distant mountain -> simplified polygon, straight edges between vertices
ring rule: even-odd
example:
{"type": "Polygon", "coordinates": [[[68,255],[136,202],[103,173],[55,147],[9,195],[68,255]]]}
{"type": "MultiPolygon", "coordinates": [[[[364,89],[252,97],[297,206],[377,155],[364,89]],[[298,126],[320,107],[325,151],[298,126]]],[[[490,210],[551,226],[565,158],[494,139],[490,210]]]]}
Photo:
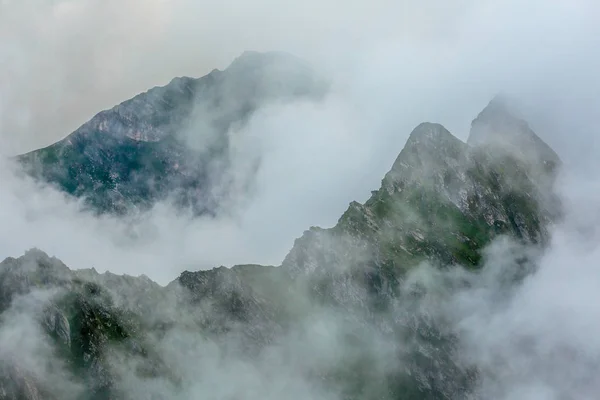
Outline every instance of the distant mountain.
{"type": "MultiPolygon", "coordinates": [[[[184,77],[173,79],[167,86],[154,88],[97,115],[64,139],[50,146],[19,156],[18,160],[27,173],[75,197],[84,198],[87,205],[97,212],[123,213],[135,208],[147,209],[160,200],[168,199],[199,214],[215,214],[222,199],[230,193],[232,182],[229,174],[231,132],[243,125],[257,108],[274,103],[321,97],[326,92],[326,83],[302,60],[288,54],[275,52],[268,53],[246,52],[239,57],[224,71],[215,70],[200,79],[184,77]]],[[[246,181],[239,183],[243,187],[252,183],[252,168],[258,168],[258,158],[248,172],[246,181]]]]}
{"type": "MultiPolygon", "coordinates": [[[[481,369],[460,355],[458,332],[440,316],[427,313],[428,291],[451,292],[455,287],[432,288],[408,285],[405,278],[423,261],[441,269],[460,268],[475,276],[482,265],[482,249],[502,234],[542,250],[549,239],[549,228],[561,215],[551,184],[560,166],[560,158],[523,123],[494,101],[475,119],[468,143],[461,142],[440,125],[426,122],[416,127],[377,191],[363,204],[353,202],[332,229],[312,228],[302,235],[279,267],[248,265],[185,273],[165,288],[147,279],[96,273],[92,270],[73,271],[38,250],[17,259],[6,259],[0,266],[0,326],[18,327],[25,315],[31,315],[30,335],[38,333],[46,345],[17,351],[0,350],[0,398],[53,399],[289,398],[350,399],[476,399],[481,369]],[[518,140],[532,143],[527,153],[508,151],[518,140]],[[41,365],[53,367],[42,371],[41,365]]],[[[520,259],[501,277],[506,286],[515,285],[535,267],[534,255],[520,259]]],[[[468,280],[453,285],[468,286],[468,280]]]]}

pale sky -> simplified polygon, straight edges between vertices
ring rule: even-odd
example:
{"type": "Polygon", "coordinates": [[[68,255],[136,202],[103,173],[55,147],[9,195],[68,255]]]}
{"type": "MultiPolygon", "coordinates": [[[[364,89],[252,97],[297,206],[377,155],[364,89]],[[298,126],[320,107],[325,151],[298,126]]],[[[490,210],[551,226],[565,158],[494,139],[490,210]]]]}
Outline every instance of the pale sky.
{"type": "Polygon", "coordinates": [[[463,0],[396,1],[392,0],[315,0],[301,1],[259,0],[1,0],[0,5],[0,133],[3,154],[27,151],[52,142],[68,134],[96,113],[151,87],[165,84],[176,75],[201,76],[214,68],[223,68],[244,50],[285,50],[305,58],[319,68],[327,69],[343,83],[357,90],[363,87],[377,97],[392,96],[398,104],[395,113],[400,114],[412,97],[423,97],[423,118],[440,120],[462,131],[469,127],[454,121],[472,117],[491,94],[500,90],[521,91],[539,102],[556,114],[555,108],[595,93],[597,82],[589,82],[598,66],[599,7],[594,0],[531,0],[527,1],[463,0]],[[405,88],[422,92],[403,98],[398,94],[405,88]]]}

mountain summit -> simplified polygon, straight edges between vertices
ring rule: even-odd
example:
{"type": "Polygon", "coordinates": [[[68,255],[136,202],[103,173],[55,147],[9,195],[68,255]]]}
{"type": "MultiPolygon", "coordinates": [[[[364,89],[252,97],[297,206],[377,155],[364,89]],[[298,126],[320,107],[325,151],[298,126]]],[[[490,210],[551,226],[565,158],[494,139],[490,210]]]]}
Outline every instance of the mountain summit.
{"type": "Polygon", "coordinates": [[[510,102],[507,97],[499,95],[494,97],[479,115],[473,120],[469,137],[467,143],[474,146],[483,146],[499,148],[524,160],[533,160],[551,170],[560,166],[561,162],[557,154],[531,129],[526,121],[515,116],[510,107],[510,102]]]}
{"type": "MultiPolygon", "coordinates": [[[[84,198],[87,205],[96,212],[124,213],[134,208],[147,209],[160,200],[171,199],[179,206],[190,207],[196,214],[216,214],[220,205],[217,199],[227,197],[231,178],[228,174],[231,131],[241,128],[256,109],[273,103],[320,97],[326,92],[326,84],[306,63],[291,55],[279,52],[269,53],[247,52],[237,58],[225,71],[214,70],[200,79],[185,77],[174,78],[167,86],[154,88],[97,115],[64,139],[50,146],[19,156],[18,160],[27,173],[75,197],[84,198]]],[[[253,173],[249,170],[247,181],[242,186],[251,184],[253,173]]]]}

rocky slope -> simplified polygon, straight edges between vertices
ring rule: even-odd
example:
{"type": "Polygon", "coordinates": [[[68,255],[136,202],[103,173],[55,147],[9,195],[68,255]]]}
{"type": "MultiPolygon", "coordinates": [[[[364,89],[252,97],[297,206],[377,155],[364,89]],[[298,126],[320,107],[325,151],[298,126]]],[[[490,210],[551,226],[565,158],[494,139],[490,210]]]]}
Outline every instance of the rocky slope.
{"type": "MultiPolygon", "coordinates": [[[[512,116],[497,98],[474,120],[468,144],[460,141],[439,124],[425,123],[415,128],[381,185],[364,204],[353,202],[332,229],[311,228],[300,237],[279,267],[248,265],[185,273],[164,288],[147,279],[96,273],[92,270],[71,271],[59,261],[37,251],[0,263],[0,398],[34,399],[205,398],[458,399],[477,398],[479,367],[461,359],[458,334],[446,323],[443,315],[433,316],[424,311],[425,289],[410,285],[405,277],[420,264],[427,263],[441,269],[458,268],[476,272],[482,265],[482,249],[501,234],[541,249],[548,240],[549,227],[561,214],[550,187],[561,161],[531,130],[524,121],[512,116]],[[22,342],[18,351],[9,344],[11,327],[23,327],[36,343],[22,342]],[[527,153],[509,151],[517,139],[531,143],[527,153]]],[[[503,277],[510,283],[521,279],[535,259],[519,259],[512,275],[503,277]]]]}
{"type": "MultiPolygon", "coordinates": [[[[220,206],[218,199],[226,197],[232,184],[228,172],[231,135],[242,126],[257,108],[274,103],[319,97],[326,91],[326,84],[303,61],[284,53],[265,53],[247,52],[237,58],[225,71],[215,70],[200,79],[185,77],[173,79],[167,86],[154,88],[97,115],[64,139],[50,146],[19,156],[18,160],[28,173],[41,180],[53,184],[65,192],[85,199],[88,206],[96,212],[127,212],[134,208],[147,209],[158,201],[169,198],[181,207],[191,207],[197,214],[214,214],[220,206]]],[[[251,185],[253,175],[251,171],[238,185],[251,185]]]]}

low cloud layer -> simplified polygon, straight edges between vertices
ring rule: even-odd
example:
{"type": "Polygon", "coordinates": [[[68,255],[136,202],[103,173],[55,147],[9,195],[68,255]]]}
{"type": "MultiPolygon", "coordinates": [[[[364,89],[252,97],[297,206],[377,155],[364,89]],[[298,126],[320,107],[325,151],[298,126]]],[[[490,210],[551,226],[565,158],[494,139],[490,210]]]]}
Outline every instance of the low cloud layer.
{"type": "Polygon", "coordinates": [[[430,288],[449,287],[448,282],[466,280],[470,282],[469,288],[451,294],[433,295],[428,311],[452,320],[461,338],[461,360],[476,364],[481,371],[479,394],[481,398],[538,400],[547,399],[594,399],[599,388],[597,378],[600,366],[600,343],[595,335],[600,328],[594,317],[599,311],[597,289],[600,278],[598,263],[600,255],[597,227],[599,223],[597,210],[598,195],[597,184],[586,182],[587,190],[576,189],[583,183],[571,175],[562,188],[566,214],[564,221],[554,227],[552,242],[535,267],[530,268],[533,273],[516,286],[513,280],[524,270],[514,262],[524,255],[532,256],[531,250],[503,240],[495,241],[486,252],[486,263],[481,273],[475,276],[463,273],[424,273],[418,270],[414,275],[417,280],[422,276],[429,280],[430,288]]]}

